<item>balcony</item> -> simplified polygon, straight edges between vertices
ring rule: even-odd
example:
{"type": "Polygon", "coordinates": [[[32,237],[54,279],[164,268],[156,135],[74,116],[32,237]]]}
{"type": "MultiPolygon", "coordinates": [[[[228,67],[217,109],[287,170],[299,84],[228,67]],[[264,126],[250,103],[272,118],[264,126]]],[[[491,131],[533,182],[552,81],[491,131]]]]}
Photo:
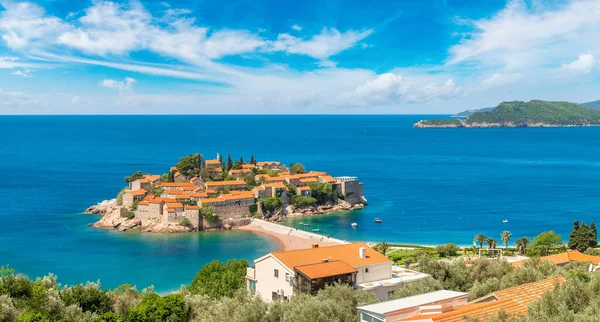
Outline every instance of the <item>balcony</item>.
{"type": "Polygon", "coordinates": [[[429,277],[430,275],[419,272],[407,269],[397,266],[392,266],[392,277],[388,279],[357,284],[357,289],[362,290],[369,291],[374,290],[381,287],[390,287],[403,285],[403,284],[429,277]]]}

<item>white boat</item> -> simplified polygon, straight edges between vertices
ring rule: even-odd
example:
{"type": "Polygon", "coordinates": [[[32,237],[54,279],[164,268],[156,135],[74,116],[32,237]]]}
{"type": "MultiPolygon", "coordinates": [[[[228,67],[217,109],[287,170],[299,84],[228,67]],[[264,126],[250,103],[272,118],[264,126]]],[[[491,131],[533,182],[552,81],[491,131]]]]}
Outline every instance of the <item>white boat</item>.
{"type": "Polygon", "coordinates": [[[321,230],[319,229],[312,229],[313,232],[318,232],[321,230]]]}
{"type": "Polygon", "coordinates": [[[350,226],[354,227],[357,227],[359,225],[355,222],[354,222],[350,224],[352,225],[350,226]]]}
{"type": "Polygon", "coordinates": [[[505,223],[508,223],[508,219],[505,219],[501,222],[505,223]]]}
{"type": "Polygon", "coordinates": [[[305,223],[301,222],[300,221],[299,225],[303,225],[305,223]]]}

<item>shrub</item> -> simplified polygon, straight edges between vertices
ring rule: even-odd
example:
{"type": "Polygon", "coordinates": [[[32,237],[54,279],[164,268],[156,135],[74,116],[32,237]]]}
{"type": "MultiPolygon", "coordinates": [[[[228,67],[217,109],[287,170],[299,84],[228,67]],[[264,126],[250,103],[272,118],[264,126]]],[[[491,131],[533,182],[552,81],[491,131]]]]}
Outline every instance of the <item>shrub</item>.
{"type": "Polygon", "coordinates": [[[122,189],[117,196],[116,200],[116,204],[119,206],[122,206],[123,202],[123,197],[125,193],[128,189],[127,187],[126,187],[122,189]]]}
{"type": "Polygon", "coordinates": [[[64,288],[60,291],[60,295],[66,306],[73,305],[73,304],[78,306],[85,312],[103,313],[112,311],[113,302],[109,291],[105,290],[100,290],[100,284],[88,282],[85,286],[79,284],[69,287],[64,288]]]}
{"type": "Polygon", "coordinates": [[[186,227],[191,226],[192,224],[192,223],[188,218],[184,218],[180,221],[180,225],[186,227]]]}
{"type": "Polygon", "coordinates": [[[257,213],[258,211],[258,206],[255,202],[255,204],[251,204],[249,207],[249,212],[253,215],[257,213]]]}
{"type": "Polygon", "coordinates": [[[282,200],[279,198],[275,197],[273,198],[262,198],[258,200],[263,204],[263,209],[268,212],[271,213],[281,208],[282,204],[282,200]]]}
{"type": "Polygon", "coordinates": [[[194,294],[206,295],[214,299],[233,296],[235,292],[245,286],[245,282],[244,277],[249,263],[245,260],[240,260],[232,259],[225,263],[215,260],[203,266],[197,273],[189,287],[189,291],[194,294]]]}
{"type": "Polygon", "coordinates": [[[135,214],[131,211],[130,210],[123,207],[120,211],[120,216],[124,218],[131,219],[133,219],[135,216],[135,214]]]}
{"type": "Polygon", "coordinates": [[[292,205],[297,208],[311,207],[315,205],[317,201],[315,198],[308,196],[293,196],[292,201],[292,205]]]}

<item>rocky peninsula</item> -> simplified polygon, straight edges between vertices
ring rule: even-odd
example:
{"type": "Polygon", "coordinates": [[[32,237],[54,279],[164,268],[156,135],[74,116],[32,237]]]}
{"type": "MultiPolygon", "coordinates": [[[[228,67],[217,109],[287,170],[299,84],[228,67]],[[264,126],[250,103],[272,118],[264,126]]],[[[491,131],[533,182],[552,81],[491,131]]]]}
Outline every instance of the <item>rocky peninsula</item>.
{"type": "Polygon", "coordinates": [[[414,128],[502,128],[537,127],[565,127],[600,126],[600,111],[592,109],[580,104],[565,102],[555,102],[535,100],[528,102],[515,101],[513,102],[504,102],[492,109],[486,109],[475,112],[471,114],[465,119],[456,118],[450,119],[440,119],[422,120],[414,124],[414,128]]]}
{"type": "Polygon", "coordinates": [[[355,177],[333,177],[322,171],[306,171],[301,163],[292,164],[288,167],[277,161],[257,162],[252,155],[248,164],[241,158],[233,163],[229,155],[225,163],[218,154],[215,160],[205,160],[201,154],[194,154],[183,158],[165,174],[160,175],[144,174],[140,171],[124,178],[128,186],[122,189],[116,198],[103,201],[86,209],[84,213],[103,216],[92,226],[104,229],[115,229],[121,231],[135,230],[143,232],[163,232],[174,233],[230,229],[248,225],[255,218],[276,222],[287,216],[311,216],[335,212],[362,209],[367,203],[363,193],[363,184],[355,177]]]}

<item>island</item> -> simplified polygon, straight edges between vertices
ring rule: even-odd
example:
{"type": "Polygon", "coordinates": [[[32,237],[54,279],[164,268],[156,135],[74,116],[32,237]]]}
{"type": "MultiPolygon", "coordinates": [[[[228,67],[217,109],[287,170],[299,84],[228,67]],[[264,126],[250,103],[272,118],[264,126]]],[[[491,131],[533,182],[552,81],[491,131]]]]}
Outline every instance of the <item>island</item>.
{"type": "Polygon", "coordinates": [[[253,155],[247,164],[242,157],[234,162],[229,155],[225,162],[218,153],[215,159],[205,160],[201,154],[193,154],[183,158],[166,173],[160,175],[148,174],[138,171],[124,179],[127,184],[114,199],[106,200],[88,208],[84,213],[97,214],[103,217],[92,226],[125,231],[134,229],[144,232],[186,232],[227,229],[249,225],[254,217],[269,221],[278,221],[287,216],[300,216],[315,215],[340,211],[362,209],[367,203],[363,190],[363,183],[353,176],[344,176],[334,177],[323,171],[307,171],[301,163],[290,164],[288,168],[280,161],[267,161],[257,162],[253,155]]]}
{"type": "Polygon", "coordinates": [[[562,127],[585,126],[596,126],[600,125],[600,111],[586,107],[586,105],[567,102],[558,102],[535,100],[527,102],[518,101],[504,102],[492,109],[478,110],[471,114],[461,112],[461,116],[467,114],[466,119],[460,117],[422,120],[414,124],[414,128],[467,128],[530,127],[562,127]]]}

